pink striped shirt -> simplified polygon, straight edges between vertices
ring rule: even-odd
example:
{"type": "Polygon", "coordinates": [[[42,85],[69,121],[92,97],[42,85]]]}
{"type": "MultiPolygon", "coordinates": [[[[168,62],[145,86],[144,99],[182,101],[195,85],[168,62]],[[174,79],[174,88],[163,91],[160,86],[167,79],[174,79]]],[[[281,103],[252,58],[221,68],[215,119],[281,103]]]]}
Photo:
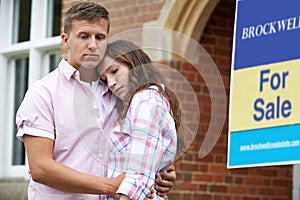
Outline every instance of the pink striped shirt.
{"type": "MultiPolygon", "coordinates": [[[[103,157],[106,140],[102,130],[110,128],[107,126],[113,124],[113,119],[111,115],[115,102],[112,98],[111,93],[107,93],[108,89],[103,83],[97,81],[91,86],[88,84],[80,81],[79,72],[69,64],[66,60],[62,59],[58,68],[44,78],[34,83],[29,89],[17,113],[16,118],[18,129],[17,137],[21,139],[25,133],[30,135],[44,137],[54,140],[53,159],[76,170],[86,173],[105,177],[106,173],[103,157]],[[98,94],[95,99],[94,93],[98,94]]],[[[99,199],[101,195],[78,194],[66,193],[38,183],[30,180],[28,192],[29,200],[34,199],[52,200],[79,199],[86,199],[90,200],[99,199]]]]}
{"type": "MultiPolygon", "coordinates": [[[[156,86],[151,86],[151,89],[143,90],[134,95],[126,116],[123,121],[123,127],[117,126],[114,127],[113,132],[110,136],[110,156],[108,160],[108,177],[115,177],[125,171],[126,175],[117,192],[128,196],[132,199],[146,199],[147,195],[153,187],[155,179],[155,175],[163,168],[169,166],[174,160],[176,152],[177,138],[174,119],[171,115],[170,106],[166,98],[160,93],[158,91],[156,86]]],[[[162,197],[156,196],[154,199],[159,199],[162,197]]],[[[113,199],[108,197],[107,197],[107,199],[113,199]]]]}

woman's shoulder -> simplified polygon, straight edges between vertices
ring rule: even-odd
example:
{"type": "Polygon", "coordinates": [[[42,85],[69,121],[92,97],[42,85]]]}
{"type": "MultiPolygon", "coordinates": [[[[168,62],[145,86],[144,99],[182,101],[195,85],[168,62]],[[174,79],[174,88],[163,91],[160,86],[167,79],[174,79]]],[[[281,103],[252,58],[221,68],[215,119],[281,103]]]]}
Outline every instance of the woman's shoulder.
{"type": "Polygon", "coordinates": [[[151,86],[145,89],[143,89],[137,92],[133,97],[133,99],[136,99],[141,101],[142,100],[156,100],[157,98],[161,98],[162,94],[162,93],[159,88],[159,87],[154,85],[152,86],[151,86]]]}
{"type": "Polygon", "coordinates": [[[142,103],[148,104],[150,105],[161,106],[165,107],[162,105],[166,104],[166,100],[167,101],[162,93],[163,91],[160,90],[159,87],[154,85],[155,86],[151,86],[146,89],[141,90],[136,93],[133,97],[131,101],[131,105],[133,106],[138,105],[142,103]]]}

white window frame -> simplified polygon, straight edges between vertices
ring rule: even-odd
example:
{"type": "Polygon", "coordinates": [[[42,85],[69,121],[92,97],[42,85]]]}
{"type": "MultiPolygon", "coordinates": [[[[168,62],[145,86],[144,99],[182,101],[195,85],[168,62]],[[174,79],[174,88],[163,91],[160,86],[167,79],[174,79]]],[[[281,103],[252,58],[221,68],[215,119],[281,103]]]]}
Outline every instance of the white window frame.
{"type": "Polygon", "coordinates": [[[15,60],[25,56],[29,57],[29,63],[28,84],[30,85],[35,81],[46,75],[49,71],[49,52],[60,51],[61,41],[60,36],[47,38],[47,22],[48,0],[32,0],[31,15],[30,40],[25,42],[12,44],[13,17],[13,0],[0,0],[0,30],[1,34],[0,45],[0,68],[1,72],[0,77],[0,89],[2,93],[0,100],[0,111],[1,109],[0,120],[0,178],[29,178],[27,158],[25,165],[12,165],[12,157],[13,139],[12,135],[13,129],[14,111],[13,113],[15,74],[15,60]]]}

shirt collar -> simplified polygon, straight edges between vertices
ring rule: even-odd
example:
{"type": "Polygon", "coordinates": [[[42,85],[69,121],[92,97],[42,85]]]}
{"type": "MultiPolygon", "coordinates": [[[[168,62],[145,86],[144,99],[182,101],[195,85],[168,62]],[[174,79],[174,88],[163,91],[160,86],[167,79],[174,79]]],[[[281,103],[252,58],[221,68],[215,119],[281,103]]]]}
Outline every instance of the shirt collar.
{"type": "MultiPolygon", "coordinates": [[[[73,67],[73,66],[68,63],[66,59],[63,58],[60,62],[59,65],[59,67],[62,71],[65,77],[69,80],[70,80],[72,76],[75,76],[79,78],[79,71],[73,67]]],[[[102,91],[102,96],[106,95],[109,91],[108,87],[107,86],[104,82],[100,80],[100,77],[99,77],[96,82],[98,82],[101,86],[104,89],[100,90],[102,91]]]]}
{"type": "Polygon", "coordinates": [[[100,77],[98,80],[100,85],[101,85],[103,89],[102,92],[102,96],[106,95],[109,91],[109,90],[106,84],[102,81],[101,81],[100,77]]]}
{"type": "Polygon", "coordinates": [[[73,66],[68,63],[66,59],[62,59],[59,64],[58,67],[59,65],[59,67],[62,71],[65,77],[66,77],[69,81],[74,74],[76,75],[79,75],[79,71],[73,67],[73,66]]]}

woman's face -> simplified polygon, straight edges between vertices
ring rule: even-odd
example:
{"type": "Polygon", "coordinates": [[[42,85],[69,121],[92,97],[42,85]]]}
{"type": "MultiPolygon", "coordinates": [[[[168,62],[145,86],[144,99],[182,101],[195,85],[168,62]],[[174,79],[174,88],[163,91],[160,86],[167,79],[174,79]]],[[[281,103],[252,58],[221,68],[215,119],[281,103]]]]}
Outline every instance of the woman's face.
{"type": "Polygon", "coordinates": [[[125,64],[117,61],[113,59],[109,56],[105,56],[100,65],[99,69],[99,73],[101,76],[102,81],[106,81],[107,85],[114,95],[115,95],[121,99],[124,100],[129,90],[129,71],[130,71],[129,67],[125,64]]]}

